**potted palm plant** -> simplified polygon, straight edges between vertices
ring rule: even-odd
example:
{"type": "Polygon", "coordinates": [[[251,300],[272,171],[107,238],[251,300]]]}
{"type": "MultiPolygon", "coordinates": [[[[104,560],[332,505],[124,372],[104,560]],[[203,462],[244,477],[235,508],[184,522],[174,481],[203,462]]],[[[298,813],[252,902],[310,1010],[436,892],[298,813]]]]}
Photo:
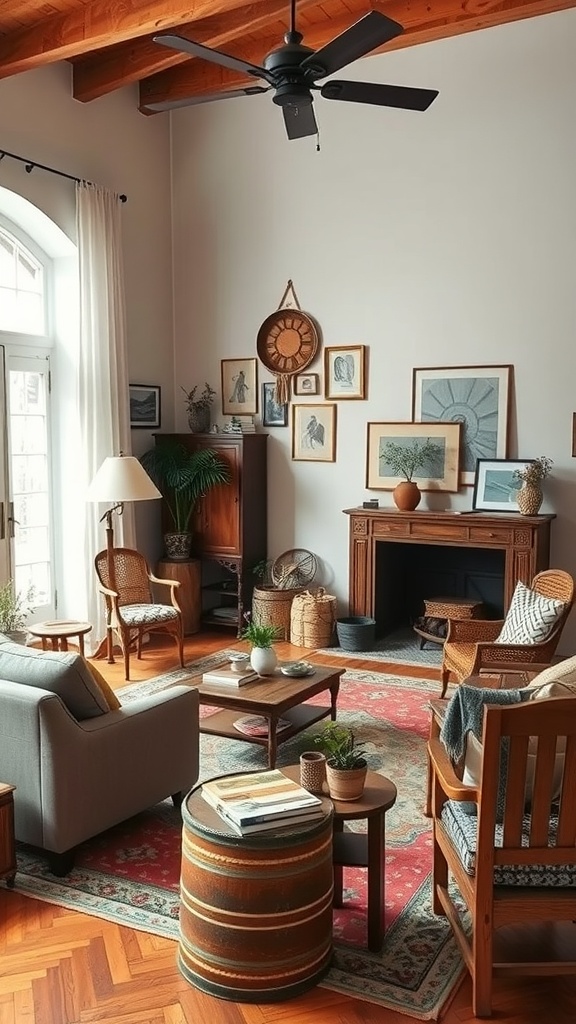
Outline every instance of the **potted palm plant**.
{"type": "Polygon", "coordinates": [[[354,801],[360,799],[363,794],[367,770],[366,752],[356,746],[353,730],[337,722],[331,721],[317,735],[314,740],[315,745],[321,748],[326,757],[326,776],[330,795],[334,800],[354,801]]]}
{"type": "Polygon", "coordinates": [[[192,538],[191,521],[198,499],[212,487],[229,482],[230,478],[229,468],[214,449],[206,448],[191,451],[178,441],[166,440],[143,454],[139,460],[162,494],[174,530],[164,534],[167,559],[181,561],[190,558],[192,538]]]}
{"type": "Polygon", "coordinates": [[[421,493],[417,483],[413,479],[416,470],[421,469],[425,464],[438,458],[442,452],[441,446],[429,438],[420,440],[415,437],[410,445],[399,444],[393,441],[387,441],[383,448],[381,455],[382,461],[391,467],[392,474],[396,476],[402,476],[406,478],[398,484],[393,492],[394,501],[399,509],[403,511],[413,511],[419,504],[421,497],[421,493]]]}

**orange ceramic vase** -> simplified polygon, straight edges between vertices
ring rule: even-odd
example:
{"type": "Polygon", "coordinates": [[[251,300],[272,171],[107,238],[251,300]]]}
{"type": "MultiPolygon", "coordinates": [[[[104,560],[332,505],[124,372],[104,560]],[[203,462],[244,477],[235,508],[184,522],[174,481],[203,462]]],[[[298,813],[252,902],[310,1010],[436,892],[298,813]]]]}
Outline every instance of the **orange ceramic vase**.
{"type": "Polygon", "coordinates": [[[416,482],[406,480],[397,485],[393,492],[393,496],[395,503],[399,510],[404,511],[412,511],[416,509],[421,499],[421,492],[416,482]]]}

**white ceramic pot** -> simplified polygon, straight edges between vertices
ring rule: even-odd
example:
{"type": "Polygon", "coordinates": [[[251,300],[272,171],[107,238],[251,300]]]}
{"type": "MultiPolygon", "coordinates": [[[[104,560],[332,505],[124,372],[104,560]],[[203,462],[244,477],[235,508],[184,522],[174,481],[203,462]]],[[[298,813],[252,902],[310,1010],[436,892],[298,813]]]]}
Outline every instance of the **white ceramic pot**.
{"type": "Polygon", "coordinates": [[[250,656],[250,662],[253,670],[262,676],[271,675],[277,666],[278,662],[277,656],[275,651],[272,647],[266,648],[253,646],[250,656]]]}

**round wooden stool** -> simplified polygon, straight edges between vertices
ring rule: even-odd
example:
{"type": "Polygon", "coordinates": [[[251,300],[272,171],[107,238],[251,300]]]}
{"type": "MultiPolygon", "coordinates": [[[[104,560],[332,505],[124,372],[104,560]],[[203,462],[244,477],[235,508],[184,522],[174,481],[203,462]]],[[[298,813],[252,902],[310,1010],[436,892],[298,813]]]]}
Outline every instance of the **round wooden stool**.
{"type": "Polygon", "coordinates": [[[78,646],[80,654],[84,657],[84,636],[92,630],[92,626],[90,622],[75,620],[54,620],[37,623],[27,628],[32,635],[40,638],[42,642],[42,650],[68,651],[68,638],[78,636],[78,646]]]}

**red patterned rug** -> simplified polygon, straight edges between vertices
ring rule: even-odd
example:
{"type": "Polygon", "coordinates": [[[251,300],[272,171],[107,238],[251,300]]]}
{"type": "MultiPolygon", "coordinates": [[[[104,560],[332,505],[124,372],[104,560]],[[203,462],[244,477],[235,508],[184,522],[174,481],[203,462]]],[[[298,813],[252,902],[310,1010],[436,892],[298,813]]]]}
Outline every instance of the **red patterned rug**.
{"type": "MultiPolygon", "coordinates": [[[[429,722],[428,701],[438,691],[435,683],[355,670],[344,675],[338,701],[338,719],[353,725],[358,742],[367,753],[370,768],[390,777],[398,788],[398,800],[386,817],[386,932],[383,950],[378,955],[366,951],[366,872],[362,869],[344,868],[345,907],[334,912],[335,958],[323,985],[421,1019],[437,1019],[462,975],[462,961],[445,919],[434,917],[431,908],[431,835],[429,821],[422,814],[426,773],[425,746],[429,722]]],[[[45,861],[29,847],[19,846],[16,888],[28,895],[176,939],[178,926],[181,818],[167,801],[80,846],[73,871],[64,879],[57,879],[47,871],[45,861]]],[[[263,750],[250,744],[205,735],[201,736],[201,778],[263,767],[263,750]]],[[[301,750],[310,748],[310,731],[280,746],[278,765],[296,763],[301,750]]],[[[146,690],[163,688],[178,672],[124,689],[123,702],[146,690]]],[[[362,830],[365,822],[352,822],[350,826],[362,830]]]]}

